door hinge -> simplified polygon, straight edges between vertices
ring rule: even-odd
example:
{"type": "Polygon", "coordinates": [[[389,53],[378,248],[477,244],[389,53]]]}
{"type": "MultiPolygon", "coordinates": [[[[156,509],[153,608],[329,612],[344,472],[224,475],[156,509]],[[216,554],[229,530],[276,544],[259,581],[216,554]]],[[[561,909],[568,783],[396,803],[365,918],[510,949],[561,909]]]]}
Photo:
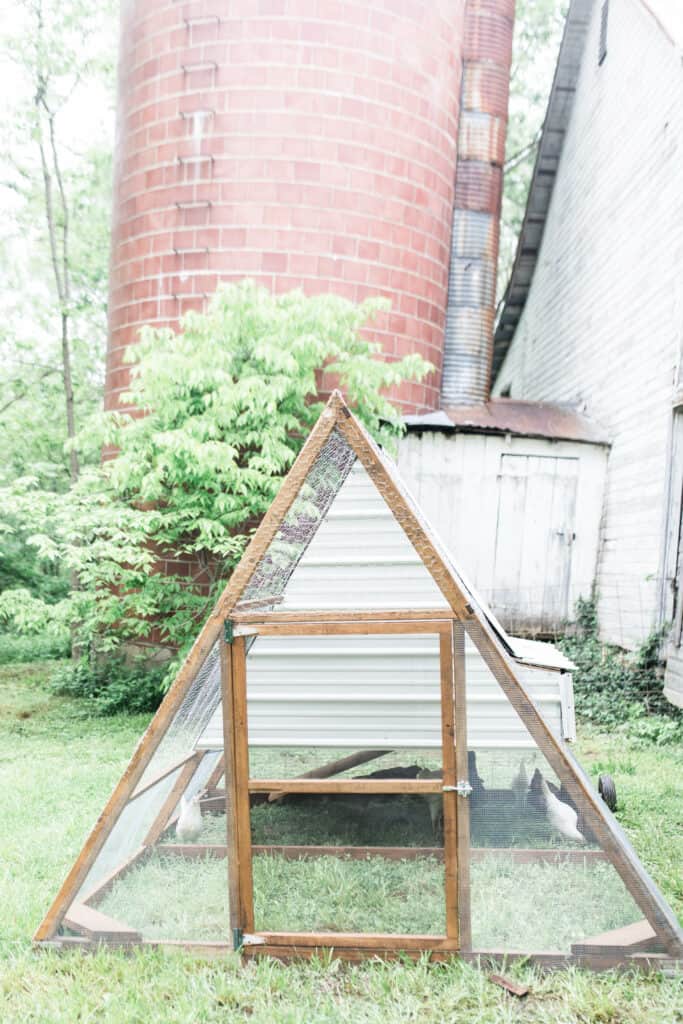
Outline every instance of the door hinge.
{"type": "Polygon", "coordinates": [[[442,792],[454,792],[463,797],[469,797],[473,790],[468,780],[459,780],[455,786],[446,786],[442,787],[442,792]]]}
{"type": "Polygon", "coordinates": [[[232,644],[234,637],[234,625],[232,619],[225,619],[224,622],[224,639],[227,644],[232,644]]]}

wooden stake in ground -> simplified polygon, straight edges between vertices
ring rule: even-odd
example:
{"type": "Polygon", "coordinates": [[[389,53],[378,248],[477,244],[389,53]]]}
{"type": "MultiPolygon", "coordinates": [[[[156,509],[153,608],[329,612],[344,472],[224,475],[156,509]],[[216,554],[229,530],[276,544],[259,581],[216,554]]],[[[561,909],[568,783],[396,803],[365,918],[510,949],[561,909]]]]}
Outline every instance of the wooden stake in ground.
{"type": "Polygon", "coordinates": [[[510,994],[520,998],[524,998],[529,994],[530,990],[529,986],[523,985],[501,975],[495,974],[491,974],[488,979],[494,984],[498,985],[510,994]]]}

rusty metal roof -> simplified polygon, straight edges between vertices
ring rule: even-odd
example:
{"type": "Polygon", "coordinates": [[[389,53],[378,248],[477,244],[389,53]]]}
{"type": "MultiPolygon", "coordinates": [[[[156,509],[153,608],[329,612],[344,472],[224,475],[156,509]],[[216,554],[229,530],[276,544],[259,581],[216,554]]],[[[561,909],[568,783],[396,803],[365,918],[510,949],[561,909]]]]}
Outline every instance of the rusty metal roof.
{"type": "Polygon", "coordinates": [[[606,431],[592,420],[568,406],[551,403],[523,401],[506,398],[492,398],[487,403],[450,407],[434,412],[417,415],[405,415],[404,420],[409,431],[442,430],[447,432],[503,434],[606,445],[610,443],[606,431]]]}

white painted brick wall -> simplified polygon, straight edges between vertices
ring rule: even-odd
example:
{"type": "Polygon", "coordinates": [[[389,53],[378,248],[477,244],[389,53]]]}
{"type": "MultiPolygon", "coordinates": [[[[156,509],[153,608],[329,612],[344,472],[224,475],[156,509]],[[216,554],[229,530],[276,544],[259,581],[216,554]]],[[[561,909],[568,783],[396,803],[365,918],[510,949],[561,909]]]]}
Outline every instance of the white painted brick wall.
{"type": "Polygon", "coordinates": [[[609,459],[598,576],[603,631],[607,639],[632,647],[646,635],[660,614],[656,578],[662,566],[671,407],[683,331],[683,66],[681,55],[639,0],[611,0],[606,61],[597,66],[600,3],[595,4],[576,95],[533,283],[521,321],[496,383],[495,394],[510,385],[512,397],[573,403],[607,428],[613,445],[609,459]]]}

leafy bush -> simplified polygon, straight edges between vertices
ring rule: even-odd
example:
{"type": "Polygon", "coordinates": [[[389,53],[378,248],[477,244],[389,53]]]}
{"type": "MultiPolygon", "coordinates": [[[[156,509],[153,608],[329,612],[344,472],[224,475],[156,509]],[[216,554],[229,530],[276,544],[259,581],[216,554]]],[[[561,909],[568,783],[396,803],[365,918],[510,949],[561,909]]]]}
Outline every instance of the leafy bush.
{"type": "MultiPolygon", "coordinates": [[[[79,584],[60,605],[61,620],[79,627],[74,639],[83,651],[112,651],[124,641],[146,638],[155,623],[163,632],[162,643],[181,648],[188,645],[240,557],[253,529],[270,505],[322,407],[317,395],[321,369],[340,383],[356,413],[378,440],[389,446],[403,430],[400,414],[384,396],[384,391],[406,379],[421,379],[431,367],[416,354],[391,363],[383,360],[379,345],[368,340],[360,330],[387,306],[384,300],[369,300],[357,306],[333,294],[306,298],[299,290],[277,297],[250,282],[220,287],[205,314],[187,313],[177,334],[168,329],[143,328],[140,343],[131,349],[131,387],[124,399],[146,414],[140,418],[118,412],[105,416],[98,430],[91,426],[79,443],[91,451],[104,443],[117,450],[117,457],[87,470],[65,495],[44,490],[37,479],[22,478],[0,492],[0,520],[19,524],[43,562],[50,562],[79,584]],[[194,579],[168,568],[184,569],[190,560],[198,567],[194,579]]],[[[11,607],[12,627],[36,633],[55,618],[55,607],[25,590],[12,590],[1,597],[11,607]]]]}
{"type": "Polygon", "coordinates": [[[578,666],[573,676],[577,715],[601,729],[620,729],[635,739],[645,742],[670,742],[683,739],[683,715],[664,697],[659,654],[663,635],[660,630],[647,637],[634,654],[600,642],[596,598],[578,600],[576,631],[558,640],[558,646],[578,666]]]}
{"type": "Polygon", "coordinates": [[[47,605],[40,597],[36,597],[27,588],[16,588],[0,592],[0,624],[5,628],[6,633],[18,637],[34,638],[38,643],[42,639],[61,651],[68,649],[70,641],[69,619],[71,612],[70,601],[66,599],[47,605]]]}
{"type": "Polygon", "coordinates": [[[629,710],[627,720],[618,728],[626,733],[637,746],[663,745],[673,743],[683,743],[683,715],[674,708],[667,714],[647,714],[640,705],[632,705],[629,710]]]}
{"type": "Polygon", "coordinates": [[[24,663],[68,657],[70,644],[50,635],[42,634],[24,636],[10,633],[0,633],[0,664],[24,663]]]}
{"type": "Polygon", "coordinates": [[[29,544],[21,523],[13,522],[5,514],[0,522],[0,592],[7,590],[24,589],[46,601],[52,602],[60,600],[68,594],[69,580],[54,563],[40,559],[36,549],[29,544]]]}
{"type": "Polygon", "coordinates": [[[131,714],[155,711],[163,697],[163,682],[167,669],[167,665],[152,665],[146,661],[127,662],[121,657],[110,656],[95,663],[87,658],[59,667],[50,679],[50,688],[54,693],[89,700],[96,715],[109,715],[126,712],[131,714]]]}

